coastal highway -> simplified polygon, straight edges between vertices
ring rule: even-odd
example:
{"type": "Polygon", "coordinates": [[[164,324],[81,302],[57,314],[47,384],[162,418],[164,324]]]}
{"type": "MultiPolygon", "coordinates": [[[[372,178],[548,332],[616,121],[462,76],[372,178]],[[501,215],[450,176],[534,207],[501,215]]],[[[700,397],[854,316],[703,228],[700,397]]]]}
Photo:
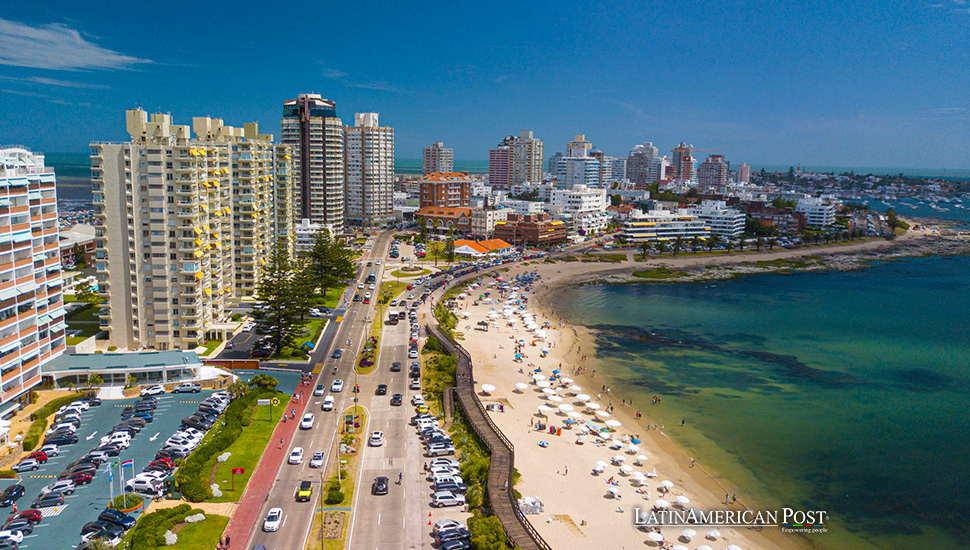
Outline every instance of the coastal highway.
{"type": "MultiPolygon", "coordinates": [[[[315,416],[314,427],[309,430],[297,430],[292,441],[284,441],[287,451],[299,446],[304,449],[304,459],[299,465],[280,464],[274,483],[263,506],[246,549],[262,543],[269,550],[286,550],[304,547],[309,534],[315,509],[321,495],[325,474],[332,465],[339,445],[337,430],[342,411],[353,405],[354,363],[364,332],[375,313],[376,298],[371,304],[349,301],[356,287],[344,296],[350,306],[335,312],[335,318],[343,317],[340,323],[331,323],[334,337],[321,339],[321,345],[311,354],[310,365],[324,364],[314,384],[323,384],[326,389],[325,396],[313,396],[314,386],[299,388],[304,390],[304,400],[298,404],[291,402],[286,410],[296,409],[296,417],[293,421],[299,422],[305,412],[315,416]],[[279,531],[269,533],[262,531],[262,522],[270,508],[282,508],[284,519],[279,531]],[[313,483],[313,496],[310,502],[296,502],[295,495],[299,483],[305,479],[313,483]],[[321,469],[309,469],[309,461],[315,451],[323,451],[327,459],[321,469]],[[335,397],[336,405],[333,411],[321,411],[321,403],[327,394],[335,397]],[[344,380],[344,391],[331,394],[330,387],[335,377],[344,380]],[[341,348],[345,351],[339,361],[328,357],[334,348],[341,348]],[[332,372],[335,365],[338,369],[337,375],[332,372]]],[[[386,232],[376,238],[370,251],[364,253],[363,262],[384,258],[392,233],[386,232]]],[[[360,282],[365,280],[370,269],[361,269],[360,282]]],[[[278,445],[279,441],[271,441],[269,445],[278,445]]]]}

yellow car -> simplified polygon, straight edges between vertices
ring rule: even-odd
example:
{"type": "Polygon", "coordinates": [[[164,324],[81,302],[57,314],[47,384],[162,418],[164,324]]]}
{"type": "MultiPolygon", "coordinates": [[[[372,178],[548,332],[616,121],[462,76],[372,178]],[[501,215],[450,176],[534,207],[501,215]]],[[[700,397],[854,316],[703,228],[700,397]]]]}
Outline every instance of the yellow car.
{"type": "Polygon", "coordinates": [[[426,404],[420,404],[416,406],[416,411],[419,413],[428,413],[430,409],[429,408],[426,404]]]}
{"type": "Polygon", "coordinates": [[[310,500],[312,493],[312,485],[310,481],[302,481],[298,488],[296,499],[299,502],[306,502],[310,500]]]}

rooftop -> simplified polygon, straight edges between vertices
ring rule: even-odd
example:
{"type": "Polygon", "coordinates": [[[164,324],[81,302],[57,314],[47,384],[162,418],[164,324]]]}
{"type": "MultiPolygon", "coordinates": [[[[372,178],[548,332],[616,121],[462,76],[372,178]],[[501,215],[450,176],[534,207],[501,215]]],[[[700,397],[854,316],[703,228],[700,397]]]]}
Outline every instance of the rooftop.
{"type": "Polygon", "coordinates": [[[196,353],[179,351],[158,351],[156,352],[89,354],[65,354],[43,365],[42,373],[115,369],[139,369],[181,365],[200,364],[201,361],[196,353]]]}

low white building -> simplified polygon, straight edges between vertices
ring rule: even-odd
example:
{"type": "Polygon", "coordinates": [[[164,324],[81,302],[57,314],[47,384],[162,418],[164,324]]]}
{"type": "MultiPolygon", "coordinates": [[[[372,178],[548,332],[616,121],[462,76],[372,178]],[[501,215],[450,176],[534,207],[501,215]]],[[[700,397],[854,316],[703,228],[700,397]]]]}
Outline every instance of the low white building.
{"type": "Polygon", "coordinates": [[[627,242],[662,241],[671,241],[680,236],[685,242],[694,237],[706,238],[711,235],[711,231],[705,222],[697,218],[687,210],[683,209],[675,212],[654,210],[630,219],[621,225],[621,235],[627,242]]]}
{"type": "Polygon", "coordinates": [[[545,203],[541,201],[530,201],[515,199],[510,199],[506,198],[501,201],[501,205],[510,209],[521,215],[530,214],[534,214],[543,212],[545,208],[545,203]]]}
{"type": "Polygon", "coordinates": [[[487,239],[493,235],[496,222],[502,221],[506,221],[510,209],[504,208],[471,208],[471,218],[470,235],[487,239]]]}
{"type": "Polygon", "coordinates": [[[831,227],[835,222],[835,214],[836,210],[835,206],[819,198],[814,197],[800,198],[796,204],[795,211],[804,214],[806,218],[806,223],[809,227],[818,229],[831,227]]]}
{"type": "Polygon", "coordinates": [[[294,227],[295,243],[295,250],[297,254],[304,252],[312,248],[317,234],[321,231],[326,231],[333,235],[332,226],[328,224],[327,225],[315,223],[308,219],[302,219],[301,222],[294,227]]]}
{"type": "Polygon", "coordinates": [[[606,189],[594,189],[584,185],[576,185],[569,189],[559,189],[552,191],[549,207],[550,213],[554,219],[566,222],[571,232],[584,235],[598,233],[605,230],[610,221],[610,215],[605,211],[610,204],[606,189]]]}
{"type": "Polygon", "coordinates": [[[724,201],[714,201],[708,200],[689,210],[696,217],[706,223],[712,233],[720,236],[733,237],[738,237],[744,232],[746,215],[741,211],[728,207],[724,201]]]}

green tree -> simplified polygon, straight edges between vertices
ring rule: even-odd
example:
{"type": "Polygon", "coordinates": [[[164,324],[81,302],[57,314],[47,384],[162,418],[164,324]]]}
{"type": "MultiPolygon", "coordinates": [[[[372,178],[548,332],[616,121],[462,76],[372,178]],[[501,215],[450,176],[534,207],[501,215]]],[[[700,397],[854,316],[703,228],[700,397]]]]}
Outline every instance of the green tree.
{"type": "Polygon", "coordinates": [[[767,243],[769,248],[769,250],[773,250],[773,248],[777,243],[777,239],[773,237],[768,239],[767,243]]]}
{"type": "Polygon", "coordinates": [[[756,247],[758,251],[762,250],[764,247],[765,241],[764,237],[759,236],[756,241],[756,247]]]}
{"type": "Polygon", "coordinates": [[[620,206],[622,203],[622,196],[618,194],[613,194],[615,195],[610,195],[611,205],[611,206],[616,207],[620,206]]]}
{"type": "Polygon", "coordinates": [[[690,244],[692,249],[695,254],[699,251],[698,250],[700,244],[701,238],[698,236],[692,236],[690,244]]]}
{"type": "Polygon", "coordinates": [[[78,301],[84,301],[92,303],[100,303],[100,297],[88,281],[80,281],[75,286],[75,296],[78,301]]]}
{"type": "Polygon", "coordinates": [[[742,235],[739,239],[738,247],[740,250],[744,250],[746,245],[746,238],[742,235]]]}
{"type": "Polygon", "coordinates": [[[248,383],[249,388],[253,390],[258,389],[275,389],[278,385],[278,379],[265,373],[259,373],[251,378],[248,383]]]}
{"type": "Polygon", "coordinates": [[[725,243],[725,247],[728,254],[730,254],[733,248],[734,248],[734,244],[732,241],[728,241],[725,243]]]}
{"type": "Polygon", "coordinates": [[[87,385],[92,388],[99,387],[104,383],[102,376],[96,373],[90,373],[87,379],[87,385]]]}
{"type": "Polygon", "coordinates": [[[713,236],[706,238],[708,248],[711,250],[715,250],[714,249],[719,242],[721,238],[717,235],[711,235],[713,236]]]}
{"type": "Polygon", "coordinates": [[[645,241],[640,244],[641,260],[646,260],[648,254],[651,248],[649,241],[645,241]]]}
{"type": "Polygon", "coordinates": [[[675,239],[673,245],[673,254],[677,256],[683,247],[683,240],[682,236],[678,235],[675,239]]]}
{"type": "Polygon", "coordinates": [[[656,246],[659,253],[662,254],[667,250],[668,246],[666,242],[666,241],[661,240],[657,242],[656,246]]]}
{"type": "Polygon", "coordinates": [[[246,383],[239,379],[238,379],[230,385],[227,390],[231,397],[234,399],[245,396],[249,392],[250,386],[246,383]]]}
{"type": "Polygon", "coordinates": [[[277,353],[290,344],[295,336],[295,329],[307,312],[306,302],[298,296],[299,289],[296,283],[296,268],[282,240],[274,245],[267,263],[262,267],[262,277],[257,289],[259,297],[262,301],[262,307],[254,310],[253,317],[261,332],[267,335],[269,341],[277,353]]]}
{"type": "Polygon", "coordinates": [[[329,290],[340,286],[340,281],[353,278],[355,274],[352,251],[342,242],[333,239],[328,231],[320,231],[315,235],[313,246],[302,255],[300,269],[301,277],[295,283],[321,290],[325,297],[329,290]]]}
{"type": "Polygon", "coordinates": [[[450,228],[448,232],[448,236],[445,245],[445,249],[446,261],[450,264],[455,261],[455,248],[454,229],[450,228]]]}

